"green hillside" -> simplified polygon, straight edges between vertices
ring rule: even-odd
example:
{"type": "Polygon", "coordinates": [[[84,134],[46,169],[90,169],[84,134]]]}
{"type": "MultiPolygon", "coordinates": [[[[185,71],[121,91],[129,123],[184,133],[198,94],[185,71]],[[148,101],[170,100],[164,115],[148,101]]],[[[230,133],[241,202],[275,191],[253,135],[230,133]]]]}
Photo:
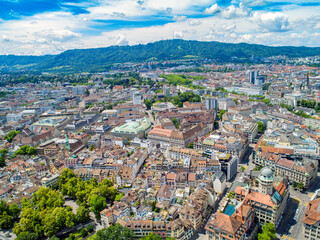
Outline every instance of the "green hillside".
{"type": "Polygon", "coordinates": [[[192,57],[214,59],[225,62],[230,61],[233,56],[248,61],[252,55],[259,57],[267,57],[279,55],[285,55],[289,57],[295,57],[314,56],[320,54],[320,47],[313,48],[305,47],[272,47],[260,45],[243,43],[237,44],[214,42],[206,42],[179,40],[164,40],[144,45],[124,46],[113,46],[104,48],[69,50],[57,55],[49,56],[0,56],[0,69],[4,67],[8,68],[21,65],[33,70],[48,71],[64,71],[83,72],[88,71],[92,72],[99,71],[103,71],[115,63],[134,62],[156,60],[160,61],[165,60],[171,60],[184,59],[192,57]]]}

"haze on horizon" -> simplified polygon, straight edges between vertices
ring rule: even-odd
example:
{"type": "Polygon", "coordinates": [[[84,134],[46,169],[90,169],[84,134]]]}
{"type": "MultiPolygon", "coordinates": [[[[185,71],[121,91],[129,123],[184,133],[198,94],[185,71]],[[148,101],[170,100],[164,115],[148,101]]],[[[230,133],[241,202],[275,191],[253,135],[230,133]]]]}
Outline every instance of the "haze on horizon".
{"type": "Polygon", "coordinates": [[[316,0],[303,1],[297,0],[282,1],[250,0],[245,1],[233,0],[195,0],[97,0],[93,1],[67,0],[56,1],[48,0],[0,0],[0,55],[12,54],[21,55],[33,55],[56,54],[69,49],[104,47],[115,45],[131,45],[152,42],[165,39],[178,39],[208,41],[217,41],[234,43],[243,42],[261,44],[272,46],[301,46],[320,47],[320,2],[316,0]]]}

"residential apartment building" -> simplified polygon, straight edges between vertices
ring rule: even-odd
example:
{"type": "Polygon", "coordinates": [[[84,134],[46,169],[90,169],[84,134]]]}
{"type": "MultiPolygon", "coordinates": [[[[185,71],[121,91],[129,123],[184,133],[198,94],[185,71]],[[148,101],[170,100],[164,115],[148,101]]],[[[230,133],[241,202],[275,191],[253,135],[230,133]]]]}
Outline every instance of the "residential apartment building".
{"type": "Polygon", "coordinates": [[[183,131],[175,130],[169,130],[160,125],[152,129],[148,134],[148,139],[156,144],[161,144],[179,147],[187,147],[188,144],[194,142],[195,138],[201,137],[205,135],[210,131],[208,126],[202,123],[198,124],[200,125],[196,125],[190,126],[190,128],[183,131]]]}
{"type": "Polygon", "coordinates": [[[260,173],[257,179],[258,183],[258,188],[253,187],[248,189],[238,186],[235,190],[235,197],[238,201],[242,201],[247,204],[253,207],[255,214],[261,225],[262,225],[266,222],[272,222],[277,226],[279,222],[281,216],[286,206],[289,193],[287,185],[284,180],[276,185],[272,170],[269,168],[263,168],[260,173]]]}
{"type": "Polygon", "coordinates": [[[227,214],[219,212],[214,214],[211,221],[209,221],[205,228],[207,237],[208,240],[235,240],[254,239],[256,227],[254,212],[254,209],[249,205],[245,204],[241,204],[241,206],[237,208],[231,216],[227,214]]]}
{"type": "Polygon", "coordinates": [[[297,161],[290,160],[286,158],[281,156],[282,155],[270,152],[262,151],[261,148],[255,152],[253,160],[255,164],[265,167],[271,168],[274,172],[276,176],[287,176],[289,181],[298,183],[302,182],[307,189],[314,181],[316,179],[318,166],[318,162],[314,160],[308,159],[297,161]]]}

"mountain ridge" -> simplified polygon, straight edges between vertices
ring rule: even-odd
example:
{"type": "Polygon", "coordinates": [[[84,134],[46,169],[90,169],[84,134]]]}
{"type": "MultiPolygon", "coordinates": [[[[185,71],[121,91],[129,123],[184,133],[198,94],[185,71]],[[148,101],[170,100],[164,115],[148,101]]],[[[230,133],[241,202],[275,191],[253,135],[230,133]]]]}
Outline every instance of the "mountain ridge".
{"type": "Polygon", "coordinates": [[[151,43],[128,46],[114,46],[99,48],[77,49],[68,50],[56,55],[28,56],[6,55],[0,55],[0,70],[3,69],[15,70],[20,69],[42,71],[71,71],[75,72],[94,71],[101,71],[113,64],[119,63],[147,61],[149,59],[156,59],[160,61],[183,59],[186,56],[195,56],[204,59],[213,59],[223,62],[227,62],[235,58],[242,59],[247,62],[252,55],[259,57],[267,57],[280,55],[284,55],[288,57],[303,57],[320,55],[320,47],[307,47],[303,46],[299,47],[289,46],[268,46],[256,44],[242,43],[226,43],[213,41],[209,42],[190,40],[184,40],[177,39],[173,40],[163,40],[151,43]]]}

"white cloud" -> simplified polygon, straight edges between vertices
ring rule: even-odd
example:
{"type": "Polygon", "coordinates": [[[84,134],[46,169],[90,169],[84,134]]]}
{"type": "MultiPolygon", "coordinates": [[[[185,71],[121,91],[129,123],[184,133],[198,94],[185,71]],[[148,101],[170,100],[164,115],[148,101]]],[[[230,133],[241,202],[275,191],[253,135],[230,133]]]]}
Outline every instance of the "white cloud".
{"type": "Polygon", "coordinates": [[[174,39],[182,39],[184,35],[183,32],[179,31],[175,31],[174,34],[174,39]]]}
{"type": "Polygon", "coordinates": [[[81,36],[81,34],[73,32],[69,30],[63,29],[65,30],[55,30],[50,29],[43,31],[34,33],[35,36],[38,37],[51,41],[57,41],[62,42],[76,38],[80,38],[81,36]]]}
{"type": "Polygon", "coordinates": [[[249,2],[248,5],[250,7],[254,7],[263,6],[267,5],[267,2],[264,0],[256,0],[252,2],[249,2]]]}
{"type": "Polygon", "coordinates": [[[189,25],[193,26],[197,26],[201,24],[202,22],[198,19],[192,19],[189,21],[189,25]]]}
{"type": "Polygon", "coordinates": [[[239,7],[237,7],[233,5],[230,6],[226,9],[222,11],[221,15],[226,18],[229,19],[234,18],[245,17],[249,16],[251,9],[247,8],[245,4],[241,3],[240,2],[239,7]]]}
{"type": "Polygon", "coordinates": [[[128,40],[127,40],[125,35],[123,34],[118,34],[116,38],[116,45],[120,45],[121,46],[127,45],[129,44],[128,40]]]}
{"type": "Polygon", "coordinates": [[[174,15],[173,20],[178,21],[182,21],[186,19],[188,17],[184,16],[175,16],[174,15]]]}
{"type": "Polygon", "coordinates": [[[215,14],[221,11],[220,7],[216,4],[212,5],[211,7],[207,8],[206,8],[204,12],[207,14],[215,14]]]}
{"type": "Polygon", "coordinates": [[[288,16],[283,13],[279,12],[271,12],[263,13],[255,12],[252,17],[252,22],[256,23],[260,29],[260,31],[273,32],[281,32],[289,30],[289,21],[288,16]]]}

